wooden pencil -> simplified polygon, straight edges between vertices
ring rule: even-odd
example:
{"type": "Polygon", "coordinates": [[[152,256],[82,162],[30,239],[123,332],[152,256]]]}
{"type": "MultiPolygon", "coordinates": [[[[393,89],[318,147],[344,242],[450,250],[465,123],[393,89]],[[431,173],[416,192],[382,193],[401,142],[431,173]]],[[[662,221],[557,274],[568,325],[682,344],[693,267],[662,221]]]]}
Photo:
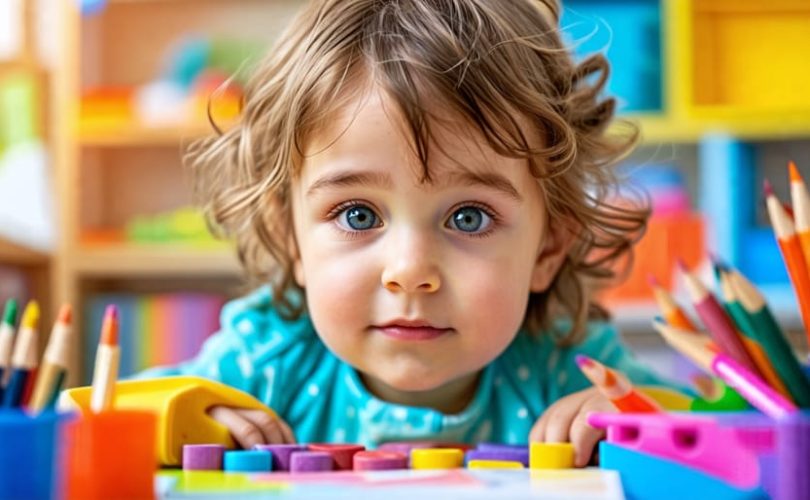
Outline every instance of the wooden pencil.
{"type": "Polygon", "coordinates": [[[69,354],[72,342],[72,310],[70,305],[66,304],[60,309],[57,320],[54,324],[49,341],[47,345],[28,407],[31,411],[38,412],[53,406],[64,383],[67,373],[69,362],[69,354]]]}
{"type": "Polygon", "coordinates": [[[758,330],[748,312],[739,302],[736,291],[732,286],[730,280],[730,273],[728,269],[716,264],[716,271],[725,308],[738,327],[741,333],[745,348],[755,363],[766,382],[786,398],[795,401],[775,369],[762,344],[762,332],[758,330]]]}
{"type": "Polygon", "coordinates": [[[37,325],[40,314],[38,303],[31,300],[27,305],[23,314],[12,355],[11,364],[12,369],[10,378],[3,395],[3,407],[19,407],[25,404],[27,391],[36,376],[38,339],[37,325]]]}
{"type": "Polygon", "coordinates": [[[732,270],[729,274],[729,283],[737,296],[739,304],[746,312],[752,323],[752,327],[757,333],[764,351],[772,361],[775,370],[795,402],[801,407],[806,408],[810,407],[810,383],[804,373],[785,335],[768,307],[764,298],[754,285],[738,271],[732,270]]]}
{"type": "Polygon", "coordinates": [[[742,340],[733,323],[717,300],[698,278],[688,271],[683,263],[679,261],[679,266],[682,272],[685,284],[696,311],[720,350],[724,352],[751,371],[757,374],[761,375],[756,365],[745,348],[742,340]]]}
{"type": "Polygon", "coordinates": [[[697,331],[696,327],[683,310],[670,294],[658,281],[653,275],[648,275],[648,281],[653,291],[654,297],[663,317],[667,323],[682,329],[692,331],[697,331]]]}
{"type": "Polygon", "coordinates": [[[7,382],[10,376],[11,360],[13,349],[15,333],[15,327],[17,311],[17,304],[14,299],[10,299],[6,302],[2,322],[0,322],[0,402],[2,402],[3,389],[7,382]]]}
{"type": "Polygon", "coordinates": [[[731,357],[721,352],[713,352],[708,346],[707,342],[694,334],[667,325],[656,319],[653,323],[654,327],[671,346],[688,357],[701,368],[719,377],[743,396],[747,401],[767,415],[774,418],[781,418],[798,411],[797,406],[785,398],[769,386],[757,375],[731,357]]]}
{"type": "Polygon", "coordinates": [[[663,408],[650,398],[636,389],[625,375],[582,354],[576,356],[575,361],[583,373],[604,396],[608,398],[619,411],[641,413],[661,412],[663,408]]]}
{"type": "Polygon", "coordinates": [[[769,181],[764,180],[764,189],[768,213],[780,250],[797,298],[803,323],[808,340],[810,343],[810,278],[798,235],[797,235],[793,221],[787,213],[774,193],[769,181]]]}
{"type": "Polygon", "coordinates": [[[102,324],[102,331],[96,354],[92,386],[90,407],[93,412],[100,412],[108,410],[112,407],[114,400],[115,383],[118,375],[118,368],[120,356],[118,341],[119,320],[117,306],[111,305],[106,308],[102,324]]]}

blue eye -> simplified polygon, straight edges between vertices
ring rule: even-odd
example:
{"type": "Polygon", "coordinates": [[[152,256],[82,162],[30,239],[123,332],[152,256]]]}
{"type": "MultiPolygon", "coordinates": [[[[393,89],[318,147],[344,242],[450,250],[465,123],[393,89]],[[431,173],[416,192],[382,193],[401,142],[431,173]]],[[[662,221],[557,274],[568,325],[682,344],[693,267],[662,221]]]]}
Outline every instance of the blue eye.
{"type": "Polygon", "coordinates": [[[338,219],[341,226],[354,231],[364,231],[380,225],[378,218],[372,209],[364,205],[355,205],[346,209],[339,215],[338,219]]]}
{"type": "Polygon", "coordinates": [[[466,206],[460,208],[453,213],[450,220],[450,224],[457,229],[463,232],[470,233],[475,233],[488,228],[492,222],[491,218],[483,209],[472,206],[466,206]]]}

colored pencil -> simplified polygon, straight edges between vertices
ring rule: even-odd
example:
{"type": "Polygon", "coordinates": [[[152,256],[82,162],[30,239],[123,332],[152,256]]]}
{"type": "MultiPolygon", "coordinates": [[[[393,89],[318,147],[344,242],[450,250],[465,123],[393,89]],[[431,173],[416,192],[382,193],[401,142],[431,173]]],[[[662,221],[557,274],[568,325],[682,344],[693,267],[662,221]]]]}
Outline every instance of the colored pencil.
{"type": "Polygon", "coordinates": [[[100,412],[108,410],[113,406],[115,383],[117,378],[120,356],[120,351],[118,343],[118,335],[119,325],[118,310],[115,305],[109,305],[106,310],[102,324],[102,332],[96,354],[92,387],[90,408],[94,412],[100,412]]]}
{"type": "Polygon", "coordinates": [[[65,381],[69,362],[69,353],[72,342],[72,310],[70,305],[66,304],[60,309],[57,320],[54,324],[49,341],[47,345],[28,407],[31,411],[38,412],[54,405],[65,381]]]}
{"type": "Polygon", "coordinates": [[[39,307],[36,301],[30,301],[25,308],[12,354],[11,367],[12,371],[9,382],[4,393],[3,402],[3,407],[18,407],[24,404],[26,392],[36,375],[38,334],[37,329],[40,313],[39,307]]]}
{"type": "Polygon", "coordinates": [[[740,305],[746,312],[752,323],[752,327],[757,333],[766,354],[772,361],[775,370],[796,403],[803,408],[810,408],[810,383],[804,373],[785,335],[768,307],[764,297],[740,272],[732,270],[729,274],[729,284],[734,289],[740,305]]]}
{"type": "Polygon", "coordinates": [[[791,198],[794,216],[795,229],[798,237],[806,265],[810,260],[810,196],[805,183],[794,162],[790,161],[788,165],[789,170],[791,198]]]}
{"type": "Polygon", "coordinates": [[[725,354],[711,351],[707,346],[706,339],[702,339],[695,335],[672,327],[660,320],[656,320],[652,323],[656,329],[672,347],[689,357],[693,362],[706,371],[717,376],[733,388],[751,404],[772,418],[781,418],[798,411],[796,405],[786,399],[764,382],[764,380],[731,357],[725,354]]]}
{"type": "Polygon", "coordinates": [[[629,380],[623,374],[604,365],[584,355],[579,354],[575,359],[577,364],[582,372],[614,405],[620,412],[658,412],[662,411],[661,407],[651,399],[634,388],[629,380]]]}
{"type": "Polygon", "coordinates": [[[758,331],[748,313],[739,302],[736,291],[731,285],[729,271],[716,264],[715,269],[718,279],[726,310],[739,328],[746,349],[755,363],[766,382],[786,398],[796,402],[777,373],[762,344],[762,338],[763,332],[758,331]]]}
{"type": "Polygon", "coordinates": [[[764,189],[769,217],[786,267],[792,283],[799,305],[802,321],[810,343],[810,278],[799,238],[796,232],[793,221],[787,213],[775,195],[769,182],[765,180],[764,189]]]}
{"type": "Polygon", "coordinates": [[[683,263],[679,261],[679,266],[683,275],[686,287],[694,306],[700,318],[720,349],[754,373],[760,373],[745,347],[733,323],[717,300],[698,278],[688,271],[683,263]]]}
{"type": "Polygon", "coordinates": [[[662,315],[667,323],[684,330],[697,331],[696,327],[683,310],[670,294],[658,281],[653,275],[648,275],[648,281],[653,291],[654,296],[662,315]]]}
{"type": "Polygon", "coordinates": [[[2,322],[0,322],[0,401],[2,401],[3,388],[7,383],[10,373],[10,365],[13,348],[15,332],[15,327],[17,312],[17,304],[14,299],[10,299],[6,302],[2,322]]]}

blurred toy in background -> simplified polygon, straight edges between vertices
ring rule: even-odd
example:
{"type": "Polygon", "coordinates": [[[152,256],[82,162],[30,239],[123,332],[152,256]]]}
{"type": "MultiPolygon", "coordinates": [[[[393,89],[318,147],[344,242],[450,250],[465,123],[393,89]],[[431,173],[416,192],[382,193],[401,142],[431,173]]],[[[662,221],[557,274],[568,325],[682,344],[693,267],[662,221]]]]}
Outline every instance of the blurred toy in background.
{"type": "Polygon", "coordinates": [[[137,87],[101,87],[86,89],[82,97],[81,124],[83,128],[142,126],[149,127],[166,127],[205,123],[210,119],[217,124],[227,123],[237,117],[241,108],[242,88],[247,69],[260,52],[259,43],[226,39],[215,39],[194,35],[186,35],[168,49],[162,71],[156,78],[137,87]]]}
{"type": "MultiPolygon", "coordinates": [[[[652,212],[647,229],[636,246],[633,254],[632,267],[626,278],[603,294],[602,299],[608,305],[624,302],[651,302],[654,298],[647,279],[653,275],[665,288],[672,288],[677,259],[681,258],[689,267],[697,267],[705,257],[704,220],[700,214],[692,210],[688,188],[682,172],[675,165],[657,164],[653,166],[627,167],[627,193],[619,193],[635,203],[640,195],[649,201],[652,212]]],[[[629,263],[625,260],[617,264],[623,269],[629,263]]]]}

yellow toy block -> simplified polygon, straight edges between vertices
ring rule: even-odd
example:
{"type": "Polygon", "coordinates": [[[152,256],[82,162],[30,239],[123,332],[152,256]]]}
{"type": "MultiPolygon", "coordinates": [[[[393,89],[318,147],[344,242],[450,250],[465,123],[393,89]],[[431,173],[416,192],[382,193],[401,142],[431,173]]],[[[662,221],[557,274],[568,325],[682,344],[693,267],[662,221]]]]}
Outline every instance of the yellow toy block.
{"type": "Polygon", "coordinates": [[[462,467],[464,455],[462,450],[455,448],[431,448],[427,449],[413,449],[411,452],[411,469],[450,469],[462,467]]]}
{"type": "MultiPolygon", "coordinates": [[[[207,415],[208,408],[220,405],[224,406],[263,410],[274,416],[274,412],[252,396],[235,388],[204,378],[188,376],[151,379],[120,381],[115,384],[115,409],[135,409],[155,412],[158,416],[157,443],[156,449],[158,461],[164,465],[181,465],[183,446],[187,444],[220,444],[233,449],[235,444],[227,428],[207,415]]],[[[60,410],[76,410],[82,413],[90,412],[91,386],[65,390],[60,397],[60,410]]]]}
{"type": "Polygon", "coordinates": [[[574,446],[570,443],[543,443],[535,442],[530,444],[530,469],[565,469],[574,467],[574,446]]]}
{"type": "Polygon", "coordinates": [[[522,463],[516,461],[496,460],[470,460],[466,466],[470,469],[522,469],[524,468],[522,463]]]}

